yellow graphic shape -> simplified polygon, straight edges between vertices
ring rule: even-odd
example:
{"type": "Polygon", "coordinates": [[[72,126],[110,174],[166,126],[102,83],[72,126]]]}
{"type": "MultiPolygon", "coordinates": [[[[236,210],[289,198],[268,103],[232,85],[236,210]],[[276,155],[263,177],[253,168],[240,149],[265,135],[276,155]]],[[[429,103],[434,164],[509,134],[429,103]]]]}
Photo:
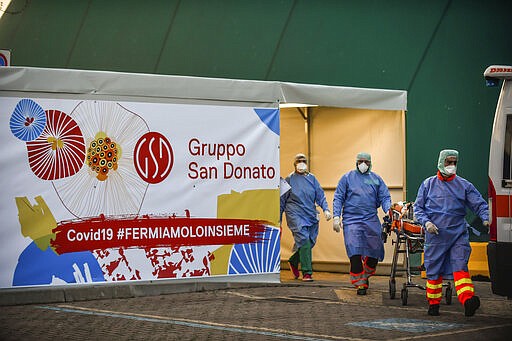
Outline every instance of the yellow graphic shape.
{"type": "Polygon", "coordinates": [[[264,189],[260,190],[249,190],[240,193],[232,190],[230,194],[219,195],[217,202],[217,218],[234,218],[243,219],[264,220],[269,222],[274,226],[279,226],[279,210],[280,205],[279,196],[279,189],[264,189]]]}
{"type": "Polygon", "coordinates": [[[63,148],[64,144],[64,143],[62,140],[55,137],[48,137],[47,140],[48,143],[51,144],[51,147],[54,151],[58,149],[63,148]]]}
{"type": "Polygon", "coordinates": [[[26,197],[15,197],[15,200],[18,211],[18,215],[21,228],[21,232],[23,236],[31,238],[42,251],[46,250],[50,244],[50,240],[55,236],[51,231],[58,225],[52,213],[42,197],[38,195],[35,199],[37,204],[33,205],[30,202],[26,197]]]}
{"type": "MultiPolygon", "coordinates": [[[[232,190],[230,194],[219,195],[217,201],[217,218],[234,218],[241,219],[264,220],[277,227],[279,226],[279,210],[280,204],[279,189],[264,189],[260,190],[249,190],[240,193],[232,190]]],[[[210,266],[211,275],[223,275],[227,274],[232,245],[226,245],[221,247],[213,252],[215,258],[211,261],[210,266]]]]}
{"type": "Polygon", "coordinates": [[[117,170],[118,166],[118,161],[121,155],[121,147],[103,132],[99,132],[95,137],[95,139],[90,142],[87,152],[87,164],[93,172],[97,172],[97,179],[104,182],[107,178],[110,170],[117,170]]]}
{"type": "Polygon", "coordinates": [[[233,245],[225,245],[212,252],[215,258],[210,261],[210,275],[227,275],[228,269],[229,259],[233,245]]]}

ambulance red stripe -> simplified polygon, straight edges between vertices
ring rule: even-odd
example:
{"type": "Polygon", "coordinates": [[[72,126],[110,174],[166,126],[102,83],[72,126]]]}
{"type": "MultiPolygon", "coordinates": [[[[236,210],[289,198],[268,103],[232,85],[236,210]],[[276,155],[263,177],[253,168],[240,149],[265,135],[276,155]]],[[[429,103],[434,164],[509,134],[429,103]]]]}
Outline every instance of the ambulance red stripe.
{"type": "Polygon", "coordinates": [[[495,202],[496,210],[496,217],[500,218],[505,217],[511,217],[512,215],[511,204],[512,206],[512,199],[510,196],[506,195],[496,195],[496,204],[495,202]]]}

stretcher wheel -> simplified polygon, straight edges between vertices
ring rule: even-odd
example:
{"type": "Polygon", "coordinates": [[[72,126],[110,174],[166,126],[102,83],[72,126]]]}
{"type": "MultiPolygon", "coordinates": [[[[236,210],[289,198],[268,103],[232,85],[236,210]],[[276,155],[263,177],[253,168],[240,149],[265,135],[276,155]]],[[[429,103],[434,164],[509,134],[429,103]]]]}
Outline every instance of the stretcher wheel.
{"type": "Polygon", "coordinates": [[[402,305],[407,305],[408,295],[408,290],[404,283],[404,286],[401,291],[401,295],[402,305]]]}
{"type": "Polygon", "coordinates": [[[446,289],[445,292],[446,305],[451,305],[452,303],[452,294],[453,292],[452,287],[450,282],[449,281],[446,289]]]}
{"type": "Polygon", "coordinates": [[[391,299],[393,299],[395,298],[396,288],[396,284],[395,279],[390,279],[389,282],[389,295],[391,299]]]}

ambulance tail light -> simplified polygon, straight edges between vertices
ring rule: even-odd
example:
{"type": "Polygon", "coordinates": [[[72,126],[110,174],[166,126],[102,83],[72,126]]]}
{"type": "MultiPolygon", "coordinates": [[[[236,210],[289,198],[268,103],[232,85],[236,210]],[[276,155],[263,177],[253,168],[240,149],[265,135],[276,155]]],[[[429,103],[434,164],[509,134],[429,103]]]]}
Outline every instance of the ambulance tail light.
{"type": "Polygon", "coordinates": [[[492,241],[496,242],[497,240],[497,228],[496,205],[496,191],[493,184],[492,180],[489,178],[488,193],[489,199],[488,197],[489,211],[489,218],[491,223],[490,225],[489,236],[489,240],[492,241]]]}

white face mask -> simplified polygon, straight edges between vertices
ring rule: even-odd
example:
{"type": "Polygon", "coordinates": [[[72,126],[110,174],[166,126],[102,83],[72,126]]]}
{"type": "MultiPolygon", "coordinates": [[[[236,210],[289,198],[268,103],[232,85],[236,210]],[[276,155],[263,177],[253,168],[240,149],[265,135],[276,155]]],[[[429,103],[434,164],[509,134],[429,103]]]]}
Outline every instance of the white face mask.
{"type": "Polygon", "coordinates": [[[447,174],[448,175],[452,175],[456,174],[456,166],[454,165],[449,165],[444,167],[447,174]]]}
{"type": "Polygon", "coordinates": [[[305,163],[301,162],[297,164],[296,167],[297,172],[302,174],[305,173],[306,173],[307,169],[307,165],[305,163]]]}
{"type": "Polygon", "coordinates": [[[363,162],[361,163],[357,166],[359,170],[361,173],[365,173],[368,169],[369,168],[367,164],[363,162]]]}

